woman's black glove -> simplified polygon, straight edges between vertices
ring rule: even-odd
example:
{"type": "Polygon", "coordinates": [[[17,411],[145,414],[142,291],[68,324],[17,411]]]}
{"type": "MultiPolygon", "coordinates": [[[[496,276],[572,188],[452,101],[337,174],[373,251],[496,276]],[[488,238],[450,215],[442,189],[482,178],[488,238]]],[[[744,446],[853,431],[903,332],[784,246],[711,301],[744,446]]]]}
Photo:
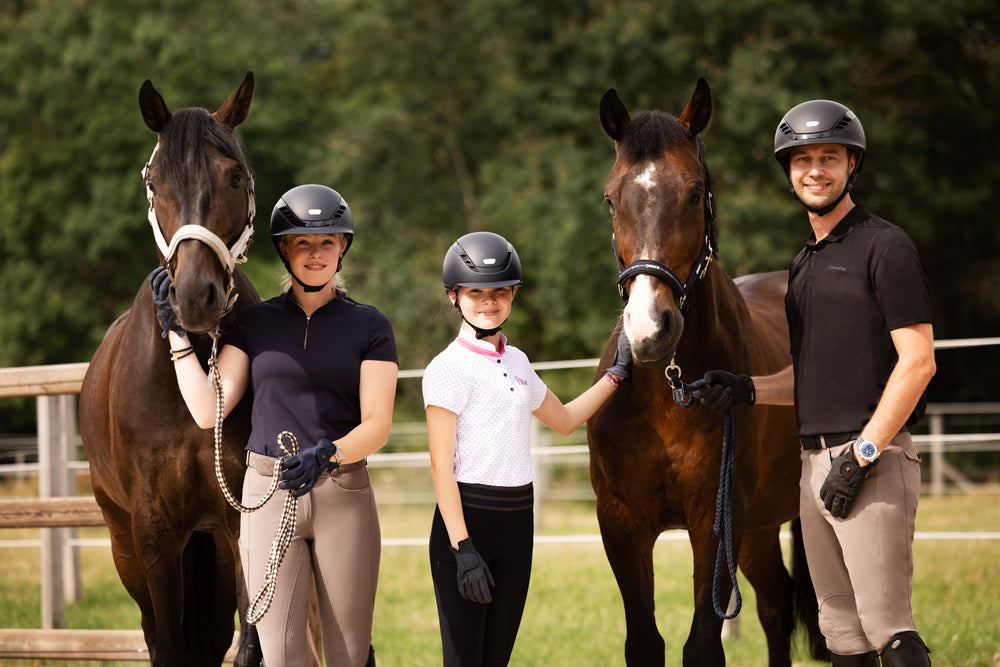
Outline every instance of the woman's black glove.
{"type": "Polygon", "coordinates": [[[613,365],[607,370],[620,379],[624,379],[629,377],[633,362],[629,338],[622,329],[619,333],[616,352],[613,365]]]}
{"type": "Polygon", "coordinates": [[[168,331],[173,331],[181,337],[186,337],[188,332],[181,326],[170,304],[169,297],[169,290],[171,282],[166,268],[161,266],[153,270],[149,275],[147,279],[151,287],[153,300],[156,310],[156,316],[162,330],[162,337],[166,339],[168,331]]]}
{"type": "Polygon", "coordinates": [[[471,538],[466,538],[458,543],[459,550],[451,549],[456,559],[457,571],[457,580],[459,591],[463,598],[481,604],[489,604],[493,599],[489,588],[495,585],[492,575],[486,563],[472,543],[471,538]]]}
{"type": "Polygon", "coordinates": [[[287,457],[282,461],[282,467],[279,477],[281,489],[291,489],[290,493],[293,497],[297,498],[309,492],[314,486],[322,473],[334,471],[340,464],[333,459],[337,451],[336,444],[327,439],[320,439],[316,446],[287,457]]]}
{"type": "Polygon", "coordinates": [[[751,376],[744,374],[737,375],[721,370],[714,370],[706,373],[703,379],[704,386],[694,391],[693,396],[698,399],[701,403],[720,415],[726,415],[733,406],[753,405],[755,401],[755,388],[751,376]]]}
{"type": "Polygon", "coordinates": [[[867,466],[862,467],[855,458],[852,445],[841,455],[833,459],[831,470],[820,489],[820,496],[824,503],[827,510],[834,516],[840,518],[847,518],[851,510],[855,499],[863,484],[868,477],[874,465],[878,463],[878,458],[867,466]]]}

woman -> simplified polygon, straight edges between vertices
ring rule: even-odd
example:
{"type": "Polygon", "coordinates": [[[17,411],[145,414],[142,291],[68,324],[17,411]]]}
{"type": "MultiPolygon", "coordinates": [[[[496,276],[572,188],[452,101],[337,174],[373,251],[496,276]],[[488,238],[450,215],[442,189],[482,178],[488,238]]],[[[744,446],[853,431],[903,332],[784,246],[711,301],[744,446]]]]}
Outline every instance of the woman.
{"type": "Polygon", "coordinates": [[[529,427],[532,415],[564,436],[575,430],[609,398],[631,367],[631,353],[626,336],[620,335],[615,364],[604,377],[566,406],[540,381],[523,352],[509,345],[500,330],[509,315],[523,275],[515,248],[502,237],[485,231],[464,235],[450,247],[443,262],[443,282],[450,300],[464,318],[458,336],[425,370],[423,388],[433,480],[437,501],[430,539],[430,558],[442,638],[444,665],[506,665],[510,658],[528,590],[533,544],[533,470],[530,457],[529,427]]]}
{"type": "MultiPolygon", "coordinates": [[[[327,665],[375,665],[371,631],[380,555],[380,529],[365,458],[386,443],[391,425],[398,364],[393,332],[387,319],[373,307],[357,303],[345,295],[339,273],[343,259],[353,240],[353,219],[347,203],[336,191],[321,185],[301,185],[285,193],[274,206],[270,224],[271,238],[290,276],[290,289],[281,295],[241,310],[217,359],[225,395],[224,414],[228,414],[249,388],[254,398],[242,504],[253,508],[270,488],[275,460],[283,458],[279,486],[298,498],[294,532],[275,578],[273,599],[257,624],[265,665],[308,665],[307,621],[311,577],[316,581],[327,665]],[[286,430],[303,446],[298,453],[287,457],[277,439],[286,430]]],[[[215,426],[216,395],[169,306],[169,278],[162,267],[150,276],[159,319],[170,342],[179,386],[194,419],[203,429],[215,426]]],[[[263,588],[272,542],[280,525],[285,494],[277,493],[257,511],[242,514],[240,543],[243,568],[251,597],[263,588]]]]}

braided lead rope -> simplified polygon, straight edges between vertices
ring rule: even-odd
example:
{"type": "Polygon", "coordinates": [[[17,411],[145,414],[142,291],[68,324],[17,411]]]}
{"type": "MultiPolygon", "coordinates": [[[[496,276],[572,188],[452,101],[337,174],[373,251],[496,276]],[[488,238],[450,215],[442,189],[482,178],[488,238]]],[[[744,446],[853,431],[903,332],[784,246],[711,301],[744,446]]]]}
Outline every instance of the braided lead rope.
{"type": "MultiPolygon", "coordinates": [[[[735,464],[735,450],[737,434],[737,418],[735,406],[726,414],[722,450],[722,462],[720,468],[720,480],[716,502],[716,509],[713,527],[714,534],[720,537],[715,566],[712,591],[714,611],[720,619],[730,620],[738,616],[742,607],[742,599],[736,575],[736,564],[733,552],[732,517],[733,480],[735,464]],[[727,614],[720,605],[721,571],[724,559],[735,596],[735,607],[732,614],[727,614]]],[[[704,380],[700,379],[688,385],[680,378],[680,368],[672,363],[667,368],[665,373],[670,384],[674,400],[683,408],[690,407],[694,402],[693,392],[705,385],[704,380]],[[676,371],[677,375],[671,375],[671,371],[676,371]]]]}
{"type": "MultiPolygon", "coordinates": [[[[265,569],[265,578],[264,583],[251,602],[247,614],[247,622],[255,625],[267,613],[274,596],[278,570],[295,531],[297,504],[298,499],[289,491],[284,500],[281,517],[276,535],[272,542],[269,556],[265,569]]],[[[258,504],[251,507],[246,506],[236,499],[229,487],[222,472],[221,458],[222,444],[222,427],[224,407],[224,393],[218,368],[218,331],[212,335],[213,341],[212,352],[209,360],[210,378],[215,385],[216,395],[216,416],[214,434],[215,464],[216,477],[224,496],[231,506],[243,513],[251,513],[258,510],[271,498],[278,488],[279,478],[283,457],[276,460],[273,467],[270,486],[258,504]]],[[[300,451],[296,437],[290,431],[282,431],[277,438],[278,444],[287,457],[300,451]],[[290,449],[284,444],[287,437],[291,443],[290,449]]]]}

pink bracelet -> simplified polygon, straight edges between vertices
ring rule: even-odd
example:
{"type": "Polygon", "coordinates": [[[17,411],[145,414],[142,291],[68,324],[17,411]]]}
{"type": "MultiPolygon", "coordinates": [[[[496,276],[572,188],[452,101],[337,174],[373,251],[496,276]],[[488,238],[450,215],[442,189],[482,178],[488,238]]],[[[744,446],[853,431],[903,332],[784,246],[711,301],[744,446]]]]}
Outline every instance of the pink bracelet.
{"type": "Polygon", "coordinates": [[[619,387],[621,379],[609,371],[607,371],[604,376],[615,388],[619,387]]]}

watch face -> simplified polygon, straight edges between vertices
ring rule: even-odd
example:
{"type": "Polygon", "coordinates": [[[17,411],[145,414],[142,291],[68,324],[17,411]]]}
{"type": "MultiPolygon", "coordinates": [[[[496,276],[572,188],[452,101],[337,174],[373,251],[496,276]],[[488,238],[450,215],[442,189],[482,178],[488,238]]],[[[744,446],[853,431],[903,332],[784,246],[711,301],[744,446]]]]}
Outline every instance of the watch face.
{"type": "Polygon", "coordinates": [[[878,455],[878,450],[872,442],[868,441],[863,441],[859,447],[859,452],[862,458],[871,461],[878,455]]]}

